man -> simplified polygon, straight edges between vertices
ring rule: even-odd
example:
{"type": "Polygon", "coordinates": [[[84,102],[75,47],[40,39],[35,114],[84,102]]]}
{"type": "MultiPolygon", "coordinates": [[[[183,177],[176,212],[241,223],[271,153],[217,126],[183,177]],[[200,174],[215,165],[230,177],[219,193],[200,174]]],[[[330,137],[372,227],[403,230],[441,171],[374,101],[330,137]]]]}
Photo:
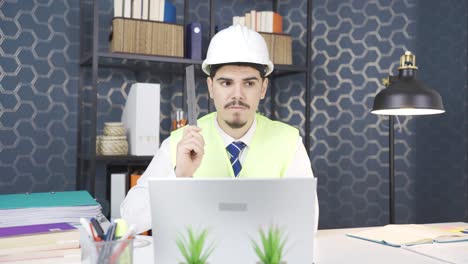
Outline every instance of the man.
{"type": "Polygon", "coordinates": [[[121,214],[130,224],[136,224],[138,233],[151,228],[151,219],[148,186],[148,178],[157,177],[313,177],[309,158],[297,129],[283,123],[271,120],[256,113],[259,102],[265,96],[268,86],[267,76],[273,71],[273,64],[269,58],[267,46],[261,35],[243,26],[232,26],[215,34],[210,43],[206,59],[202,65],[203,71],[208,75],[207,82],[210,97],[214,100],[216,111],[199,119],[198,126],[187,126],[172,132],[170,137],[164,141],[137,185],[131,189],[121,206],[121,214]]]}

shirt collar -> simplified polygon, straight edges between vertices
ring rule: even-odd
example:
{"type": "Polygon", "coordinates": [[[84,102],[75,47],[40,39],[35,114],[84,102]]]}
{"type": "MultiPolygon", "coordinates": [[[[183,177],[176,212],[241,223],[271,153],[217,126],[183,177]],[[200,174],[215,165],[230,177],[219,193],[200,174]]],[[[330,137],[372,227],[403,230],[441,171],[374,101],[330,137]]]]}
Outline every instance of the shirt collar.
{"type": "Polygon", "coordinates": [[[246,144],[247,147],[250,146],[253,136],[254,133],[256,129],[256,116],[254,119],[253,123],[244,136],[237,140],[236,140],[230,136],[225,132],[222,130],[217,121],[217,114],[215,114],[215,116],[214,120],[215,126],[218,132],[221,137],[225,147],[226,147],[234,141],[241,141],[246,144]]]}

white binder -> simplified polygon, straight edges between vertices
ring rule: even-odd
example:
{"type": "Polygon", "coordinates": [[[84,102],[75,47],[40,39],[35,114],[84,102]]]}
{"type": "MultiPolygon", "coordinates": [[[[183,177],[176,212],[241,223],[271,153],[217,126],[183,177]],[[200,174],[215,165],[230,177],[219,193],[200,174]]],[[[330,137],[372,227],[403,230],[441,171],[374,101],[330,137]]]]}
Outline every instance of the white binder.
{"type": "Polygon", "coordinates": [[[129,142],[129,155],[146,156],[154,156],[159,147],[160,115],[160,84],[148,83],[136,83],[131,86],[122,116],[122,121],[126,129],[129,142]]]}

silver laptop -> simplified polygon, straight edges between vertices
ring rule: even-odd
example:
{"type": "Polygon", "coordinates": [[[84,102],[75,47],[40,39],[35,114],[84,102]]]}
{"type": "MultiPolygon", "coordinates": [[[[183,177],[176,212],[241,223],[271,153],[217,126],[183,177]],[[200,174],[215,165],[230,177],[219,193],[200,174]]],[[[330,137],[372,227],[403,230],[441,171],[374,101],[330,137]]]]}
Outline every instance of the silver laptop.
{"type": "Polygon", "coordinates": [[[151,206],[155,264],[175,264],[185,262],[175,242],[178,236],[187,236],[187,227],[191,226],[197,232],[208,228],[208,245],[214,242],[215,248],[207,262],[211,264],[240,264],[257,263],[258,259],[253,249],[252,240],[260,243],[259,227],[266,231],[271,226],[276,226],[286,235],[284,262],[294,264],[313,264],[313,259],[316,193],[316,178],[254,179],[224,179],[163,178],[149,180],[151,206]]]}

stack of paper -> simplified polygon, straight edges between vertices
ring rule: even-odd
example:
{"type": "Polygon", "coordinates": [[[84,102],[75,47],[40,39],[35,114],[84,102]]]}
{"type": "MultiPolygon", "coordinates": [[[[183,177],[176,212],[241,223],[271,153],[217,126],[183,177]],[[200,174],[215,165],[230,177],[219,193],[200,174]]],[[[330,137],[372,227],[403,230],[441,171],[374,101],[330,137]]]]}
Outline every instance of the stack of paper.
{"type": "Polygon", "coordinates": [[[79,223],[79,218],[91,218],[101,213],[101,206],[92,198],[88,192],[84,191],[70,191],[66,192],[37,193],[25,194],[16,194],[0,195],[0,227],[7,227],[29,225],[64,222],[75,223],[79,223]]]}
{"type": "Polygon", "coordinates": [[[51,224],[34,225],[13,227],[0,228],[0,263],[31,263],[35,262],[58,263],[81,263],[80,233],[77,228],[67,223],[57,223],[51,224]]]}

